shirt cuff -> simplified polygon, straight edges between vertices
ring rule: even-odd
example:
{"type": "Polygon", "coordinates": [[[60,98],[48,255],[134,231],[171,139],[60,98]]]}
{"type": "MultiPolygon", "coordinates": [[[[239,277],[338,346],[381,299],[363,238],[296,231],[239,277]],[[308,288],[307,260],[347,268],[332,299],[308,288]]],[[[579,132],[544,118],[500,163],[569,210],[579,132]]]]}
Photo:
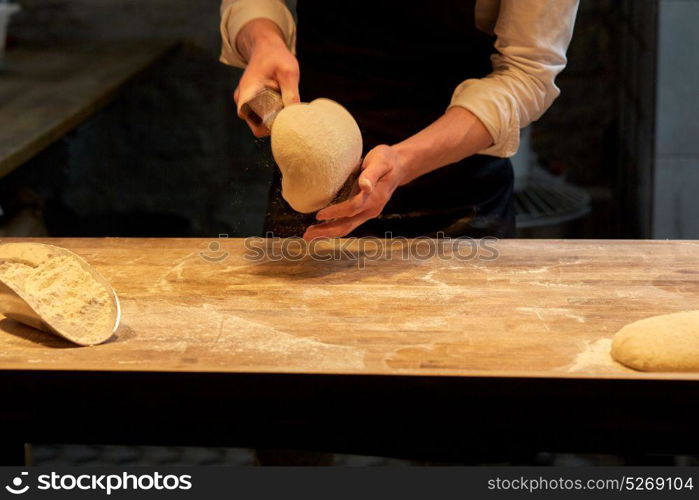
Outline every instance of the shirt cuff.
{"type": "Polygon", "coordinates": [[[512,97],[491,82],[487,78],[467,80],[457,87],[453,95],[449,107],[458,106],[462,107],[473,113],[483,124],[493,138],[494,144],[490,147],[478,153],[480,154],[505,158],[513,156],[518,150],[520,139],[520,130],[519,115],[512,97]]]}
{"type": "Polygon", "coordinates": [[[237,0],[230,3],[223,2],[220,29],[222,41],[222,47],[220,61],[228,65],[243,68],[248,64],[236,48],[235,40],[240,30],[246,23],[254,19],[262,18],[272,20],[280,29],[287,45],[293,54],[295,50],[296,34],[295,22],[290,12],[283,2],[278,0],[237,0]]]}

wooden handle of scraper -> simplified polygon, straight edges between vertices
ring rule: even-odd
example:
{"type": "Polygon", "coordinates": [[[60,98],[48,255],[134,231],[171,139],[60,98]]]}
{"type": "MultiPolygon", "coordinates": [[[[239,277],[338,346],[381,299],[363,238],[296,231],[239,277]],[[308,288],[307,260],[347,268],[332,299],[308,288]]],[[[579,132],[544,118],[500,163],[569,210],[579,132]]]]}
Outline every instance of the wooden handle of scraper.
{"type": "Polygon", "coordinates": [[[262,126],[266,128],[268,132],[271,132],[273,122],[279,112],[284,108],[281,94],[273,89],[266,88],[252,98],[241,106],[241,114],[248,120],[257,126],[262,126]]]}

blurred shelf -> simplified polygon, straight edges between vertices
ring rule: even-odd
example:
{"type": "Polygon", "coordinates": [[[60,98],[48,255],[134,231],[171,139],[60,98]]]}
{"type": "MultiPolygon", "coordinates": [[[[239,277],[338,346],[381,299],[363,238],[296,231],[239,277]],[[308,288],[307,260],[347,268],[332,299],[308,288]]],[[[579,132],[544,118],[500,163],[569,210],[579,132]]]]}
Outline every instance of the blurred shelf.
{"type": "Polygon", "coordinates": [[[6,175],[77,126],[111,101],[123,85],[176,48],[180,42],[170,41],[142,41],[78,42],[20,47],[6,52],[6,70],[0,73],[0,178],[6,175]]]}
{"type": "Polygon", "coordinates": [[[590,195],[582,189],[562,182],[554,182],[542,180],[528,182],[515,192],[515,208],[517,216],[517,227],[521,229],[526,228],[546,226],[564,223],[582,217],[590,211],[590,195]]]}

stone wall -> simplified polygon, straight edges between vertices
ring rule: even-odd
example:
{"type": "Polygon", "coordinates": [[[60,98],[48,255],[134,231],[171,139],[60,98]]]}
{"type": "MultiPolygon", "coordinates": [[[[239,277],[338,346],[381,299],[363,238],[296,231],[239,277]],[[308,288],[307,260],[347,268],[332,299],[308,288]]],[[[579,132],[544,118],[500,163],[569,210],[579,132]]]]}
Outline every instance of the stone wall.
{"type": "Polygon", "coordinates": [[[232,97],[240,72],[217,62],[220,44],[218,0],[22,0],[22,12],[13,21],[10,32],[16,44],[35,42],[59,43],[63,40],[137,39],[173,39],[186,41],[180,50],[123,89],[116,101],[45,153],[20,169],[19,177],[46,178],[32,173],[58,169],[63,173],[57,179],[51,174],[52,185],[39,188],[42,193],[50,193],[45,201],[45,216],[52,234],[82,234],[215,236],[222,233],[239,236],[261,234],[271,167],[263,161],[253,137],[235,113],[232,97]]]}

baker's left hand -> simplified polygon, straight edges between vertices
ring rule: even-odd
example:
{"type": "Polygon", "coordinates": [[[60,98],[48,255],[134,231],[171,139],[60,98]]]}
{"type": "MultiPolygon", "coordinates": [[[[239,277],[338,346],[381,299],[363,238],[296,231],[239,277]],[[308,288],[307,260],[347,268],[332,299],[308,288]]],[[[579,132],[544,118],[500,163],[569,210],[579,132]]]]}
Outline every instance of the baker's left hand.
{"type": "Polygon", "coordinates": [[[366,156],[362,165],[362,171],[358,179],[359,191],[344,202],[329,206],[319,211],[315,217],[322,223],[308,227],[303,237],[307,241],[319,238],[330,238],[346,236],[361,224],[379,215],[397,187],[405,183],[405,168],[400,156],[394,147],[386,145],[379,145],[370,151],[366,156]]]}

